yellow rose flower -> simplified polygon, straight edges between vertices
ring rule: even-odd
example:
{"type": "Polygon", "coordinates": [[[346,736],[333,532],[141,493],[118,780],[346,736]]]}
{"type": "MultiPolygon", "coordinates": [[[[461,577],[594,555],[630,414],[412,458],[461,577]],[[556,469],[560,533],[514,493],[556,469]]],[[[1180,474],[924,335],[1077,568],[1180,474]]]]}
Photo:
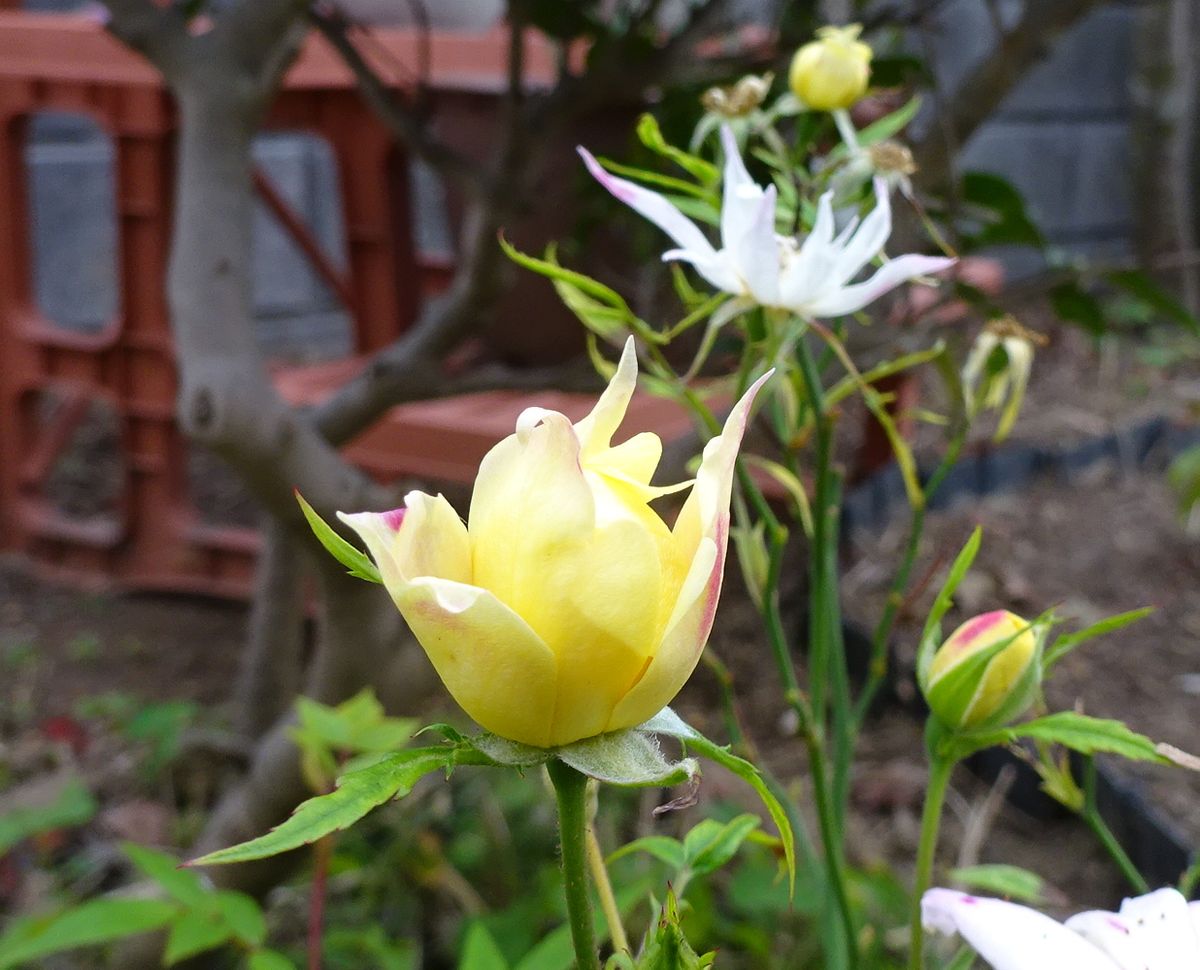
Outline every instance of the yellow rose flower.
{"type": "Polygon", "coordinates": [[[872,53],[870,46],[858,40],[862,25],[854,24],[846,27],[825,26],[816,31],[817,39],[801,47],[793,58],[789,73],[789,84],[793,92],[809,109],[825,111],[849,108],[867,91],[872,53]]]}
{"type": "Polygon", "coordinates": [[[516,431],[484,456],[475,484],[467,526],[443,497],[411,492],[400,510],[338,515],[363,538],[393,599],[455,700],[478,724],[500,736],[539,747],[552,747],[645,722],[669,703],[693,672],[710,631],[721,585],[728,533],[731,482],[737,450],[760,379],[734,408],[721,435],[708,443],[691,492],[671,529],[647,503],[690,484],[656,488],[649,483],[661,457],[662,444],[654,433],[640,433],[615,446],[611,443],[636,387],[637,365],[632,340],[627,343],[616,374],[591,413],[575,425],[559,412],[530,407],[519,416],[516,431]]]}
{"type": "MultiPolygon", "coordinates": [[[[1039,676],[1032,666],[1036,657],[1039,632],[1029,622],[1008,611],[996,610],[970,619],[957,628],[935,653],[929,669],[925,692],[929,706],[942,722],[951,728],[972,729],[984,725],[1006,708],[1018,693],[1031,699],[1039,676]],[[974,669],[967,661],[1005,640],[1010,641],[980,669],[974,669]]],[[[1012,720],[1024,711],[1015,708],[1005,720],[1012,720]]]]}

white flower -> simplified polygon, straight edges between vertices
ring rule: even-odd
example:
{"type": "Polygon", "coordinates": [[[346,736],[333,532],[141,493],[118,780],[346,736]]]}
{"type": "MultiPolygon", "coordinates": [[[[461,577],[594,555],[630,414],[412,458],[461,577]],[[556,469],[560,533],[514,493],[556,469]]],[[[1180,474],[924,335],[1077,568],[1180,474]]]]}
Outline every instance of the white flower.
{"type": "Polygon", "coordinates": [[[680,246],[663,254],[663,259],[687,261],[713,286],[738,297],[734,304],[739,310],[753,304],[784,309],[807,318],[835,317],[855,312],[906,280],[948,268],[954,259],[912,254],[891,259],[866,280],[851,284],[851,280],[881,252],[891,232],[891,212],[886,184],[875,179],[876,206],[860,223],[855,218],[836,236],[831,191],[820,197],[816,222],[803,242],[775,233],[776,186],[764,188],[754,182],[745,168],[730,127],[722,127],[725,163],[720,221],[721,248],[716,250],[698,227],[662,195],[610,174],[583,147],[578,149],[593,176],[614,196],[656,224],[680,246]]]}
{"type": "Polygon", "coordinates": [[[1030,908],[997,899],[981,898],[946,889],[931,889],[922,897],[922,921],[926,928],[946,934],[958,933],[996,970],[1196,970],[1200,965],[1200,903],[1189,904],[1177,890],[1165,889],[1123,901],[1119,913],[1096,911],[1080,913],[1062,924],[1030,908]]]}

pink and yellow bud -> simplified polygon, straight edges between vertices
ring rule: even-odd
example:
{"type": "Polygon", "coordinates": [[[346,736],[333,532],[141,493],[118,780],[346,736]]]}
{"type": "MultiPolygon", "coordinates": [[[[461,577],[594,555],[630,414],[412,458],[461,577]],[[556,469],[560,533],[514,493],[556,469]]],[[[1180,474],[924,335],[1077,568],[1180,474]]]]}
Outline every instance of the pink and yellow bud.
{"type": "Polygon", "coordinates": [[[708,443],[694,483],[663,487],[650,485],[663,448],[656,434],[642,433],[612,444],[637,383],[636,357],[630,340],[613,379],[590,414],[575,424],[559,412],[530,407],[518,418],[516,432],[496,445],[481,461],[466,526],[443,497],[411,492],[402,511],[340,515],[364,540],[393,599],[455,700],[479,725],[504,738],[540,747],[552,747],[645,722],[671,701],[695,668],[708,636],[722,582],[734,461],[759,381],[735,407],[721,435],[708,443]],[[649,502],[690,485],[692,490],[671,528],[649,502]]]}
{"type": "Polygon", "coordinates": [[[924,686],[925,696],[933,713],[949,728],[967,730],[989,726],[998,718],[1007,721],[1017,717],[1028,705],[1039,679],[1037,664],[1039,631],[1027,621],[1009,611],[997,610],[974,617],[959,626],[934,654],[924,686]]]}
{"type": "Polygon", "coordinates": [[[846,27],[825,26],[816,31],[817,39],[800,47],[793,59],[789,73],[789,84],[794,94],[811,110],[830,111],[849,108],[864,95],[868,87],[872,48],[858,39],[861,29],[860,25],[854,24],[846,27]]]}

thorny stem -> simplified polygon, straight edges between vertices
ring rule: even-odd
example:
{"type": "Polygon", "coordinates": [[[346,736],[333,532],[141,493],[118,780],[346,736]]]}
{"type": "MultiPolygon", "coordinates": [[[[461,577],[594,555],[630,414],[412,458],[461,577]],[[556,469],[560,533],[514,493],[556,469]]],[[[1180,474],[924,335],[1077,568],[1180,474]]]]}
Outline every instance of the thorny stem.
{"type": "Polygon", "coordinates": [[[564,886],[568,917],[576,958],[577,970],[600,970],[588,884],[587,845],[587,776],[557,759],[552,759],[546,767],[555,790],[558,811],[564,886]]]}
{"type": "Polygon", "coordinates": [[[921,970],[924,944],[921,914],[921,899],[931,882],[942,812],[949,783],[955,762],[931,750],[930,754],[931,762],[929,784],[926,794],[922,819],[910,924],[910,947],[909,970],[921,970]]]}
{"type": "Polygon", "coordinates": [[[588,862],[592,877],[609,930],[614,952],[631,952],[628,939],[623,925],[601,848],[593,826],[589,825],[586,833],[588,862]]]}
{"type": "Polygon", "coordinates": [[[1097,769],[1094,757],[1087,757],[1084,771],[1084,791],[1085,799],[1080,814],[1104,847],[1135,891],[1140,894],[1147,894],[1150,890],[1149,884],[1133,862],[1099,812],[1096,796],[1096,785],[1097,769]]]}

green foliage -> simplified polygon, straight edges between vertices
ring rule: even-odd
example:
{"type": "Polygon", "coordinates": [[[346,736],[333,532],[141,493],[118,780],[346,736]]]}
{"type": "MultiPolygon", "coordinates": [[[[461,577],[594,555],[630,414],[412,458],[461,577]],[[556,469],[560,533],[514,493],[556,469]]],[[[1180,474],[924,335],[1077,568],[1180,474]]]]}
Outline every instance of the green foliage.
{"type": "Polygon", "coordinates": [[[0,816],[0,856],[25,839],[45,832],[82,825],[89,821],[97,811],[96,801],[87,787],[77,778],[71,777],[58,789],[50,803],[21,808],[15,808],[0,816]]]}
{"type": "Polygon", "coordinates": [[[768,811],[779,832],[789,876],[789,886],[794,885],[796,873],[795,837],[790,818],[779,800],[767,785],[758,769],[751,763],[735,755],[726,747],[720,746],[704,737],[684,722],[669,708],[665,709],[641,727],[642,730],[677,738],[689,749],[727,769],[752,787],[768,811]]]}
{"type": "Polygon", "coordinates": [[[918,681],[923,691],[927,688],[930,669],[934,655],[942,639],[941,620],[952,605],[954,595],[978,553],[982,539],[982,529],[977,526],[953,563],[946,578],[931,607],[921,634],[916,665],[918,681]]]}
{"type": "Polygon", "coordinates": [[[312,798],[300,804],[289,818],[265,835],[241,844],[216,851],[192,861],[190,865],[210,865],[249,861],[273,856],[314,842],[324,836],[346,828],[386,801],[406,795],[422,776],[438,770],[448,770],[459,763],[487,764],[490,760],[468,747],[446,745],[439,747],[413,748],[383,756],[372,764],[344,774],[338,780],[338,787],[331,793],[312,798]]]}
{"type": "Polygon", "coordinates": [[[166,966],[222,946],[233,946],[249,954],[251,970],[275,970],[292,966],[283,956],[262,949],[266,936],[266,924],[260,908],[252,898],[241,893],[209,888],[196,873],[178,868],[177,859],[144,846],[128,844],[123,848],[136,867],[160,888],[167,898],[106,898],[90,900],[55,915],[21,920],[11,925],[0,938],[0,970],[20,966],[32,960],[85,947],[103,945],[155,930],[167,930],[163,961],[166,966]]]}
{"type": "Polygon", "coordinates": [[[382,584],[382,578],[377,567],[367,554],[353,546],[324,521],[300,493],[296,492],[295,497],[313,533],[324,548],[348,569],[350,575],[378,584],[382,584]]]}
{"type": "Polygon", "coordinates": [[[964,753],[960,757],[983,748],[1014,743],[1023,738],[1045,743],[1057,744],[1086,755],[1101,753],[1115,754],[1130,760],[1167,764],[1172,763],[1152,740],[1131,730],[1121,721],[1091,717],[1066,710],[1009,727],[957,737],[956,743],[964,753]]]}
{"type": "Polygon", "coordinates": [[[104,944],[164,927],[180,916],[179,908],[174,903],[147,899],[113,899],[103,898],[87,902],[55,916],[23,919],[11,925],[0,938],[0,970],[8,970],[49,955],[88,946],[104,944]]]}
{"type": "Polygon", "coordinates": [[[1118,630],[1145,617],[1155,611],[1153,607],[1143,607],[1100,620],[1083,629],[1070,634],[1059,634],[1046,650],[1043,665],[1047,672],[1064,657],[1078,647],[1089,640],[1118,630]]]}
{"type": "Polygon", "coordinates": [[[411,739],[418,723],[415,719],[389,718],[369,687],[336,707],[330,707],[304,697],[297,698],[296,705],[298,724],[290,732],[301,751],[302,768],[311,790],[325,793],[337,776],[339,763],[353,756],[387,754],[400,748],[411,739]]]}
{"type": "Polygon", "coordinates": [[[1176,496],[1180,512],[1188,522],[1192,522],[1195,509],[1200,507],[1200,445],[1182,451],[1172,462],[1167,473],[1168,484],[1176,496]]]}
{"type": "Polygon", "coordinates": [[[1044,905],[1047,901],[1045,893],[1046,884],[1044,879],[1030,871],[1016,866],[1004,864],[981,864],[972,866],[952,869],[949,874],[951,881],[969,891],[989,893],[1031,905],[1044,905]]]}
{"type": "Polygon", "coordinates": [[[758,828],[760,821],[755,815],[743,814],[725,823],[710,819],[704,819],[691,829],[682,841],[665,836],[647,836],[626,844],[609,856],[609,863],[637,852],[644,852],[665,863],[670,870],[668,877],[677,895],[682,897],[693,877],[709,875],[727,864],[750,835],[758,828]]]}

